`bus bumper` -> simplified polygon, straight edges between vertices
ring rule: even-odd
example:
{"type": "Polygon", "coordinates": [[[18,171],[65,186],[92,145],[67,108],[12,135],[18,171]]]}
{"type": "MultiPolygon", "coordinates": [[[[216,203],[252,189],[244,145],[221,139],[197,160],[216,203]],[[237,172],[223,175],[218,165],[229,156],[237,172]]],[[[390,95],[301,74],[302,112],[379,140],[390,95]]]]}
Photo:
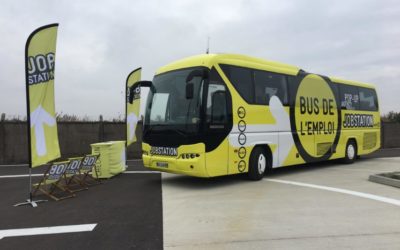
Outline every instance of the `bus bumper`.
{"type": "Polygon", "coordinates": [[[196,144],[190,145],[183,145],[178,148],[178,156],[151,155],[150,152],[151,145],[143,143],[142,145],[143,153],[142,157],[144,166],[149,169],[154,171],[169,172],[167,173],[181,174],[198,177],[210,177],[207,173],[205,165],[205,147],[203,143],[196,144]],[[185,157],[185,155],[194,156],[189,158],[185,157]]]}

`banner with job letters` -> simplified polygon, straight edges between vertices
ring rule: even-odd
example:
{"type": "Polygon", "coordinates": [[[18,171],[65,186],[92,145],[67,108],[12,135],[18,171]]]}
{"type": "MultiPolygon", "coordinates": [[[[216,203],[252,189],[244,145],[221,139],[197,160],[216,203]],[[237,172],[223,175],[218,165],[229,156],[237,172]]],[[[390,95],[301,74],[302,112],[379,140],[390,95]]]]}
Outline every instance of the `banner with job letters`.
{"type": "Polygon", "coordinates": [[[60,157],[60,151],[58,138],[55,108],[54,83],[54,75],[57,33],[58,29],[58,24],[53,24],[41,27],[34,31],[29,37],[26,44],[25,55],[27,101],[28,115],[28,124],[30,127],[30,140],[31,167],[36,167],[47,163],[60,157]]]}

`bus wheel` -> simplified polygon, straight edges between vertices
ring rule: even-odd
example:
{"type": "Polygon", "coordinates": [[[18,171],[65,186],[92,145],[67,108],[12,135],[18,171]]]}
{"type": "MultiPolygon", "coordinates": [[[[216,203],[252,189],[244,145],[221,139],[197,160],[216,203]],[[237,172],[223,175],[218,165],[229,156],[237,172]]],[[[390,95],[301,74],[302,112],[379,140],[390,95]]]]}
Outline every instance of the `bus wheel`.
{"type": "Polygon", "coordinates": [[[343,160],[344,163],[349,164],[353,163],[357,157],[357,148],[356,144],[354,140],[349,140],[346,146],[345,157],[343,160]]]}
{"type": "Polygon", "coordinates": [[[250,158],[248,175],[249,179],[254,180],[258,180],[262,179],[268,167],[268,162],[266,151],[259,147],[256,147],[252,152],[250,158]]]}

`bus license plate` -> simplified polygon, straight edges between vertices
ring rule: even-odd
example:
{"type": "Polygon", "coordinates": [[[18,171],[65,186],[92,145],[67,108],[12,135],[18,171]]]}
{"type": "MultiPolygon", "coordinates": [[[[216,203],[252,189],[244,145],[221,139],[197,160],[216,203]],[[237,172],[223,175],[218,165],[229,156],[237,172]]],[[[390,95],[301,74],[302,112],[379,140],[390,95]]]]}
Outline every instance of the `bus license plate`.
{"type": "Polygon", "coordinates": [[[156,165],[158,167],[168,168],[168,163],[164,162],[157,162],[156,165]]]}

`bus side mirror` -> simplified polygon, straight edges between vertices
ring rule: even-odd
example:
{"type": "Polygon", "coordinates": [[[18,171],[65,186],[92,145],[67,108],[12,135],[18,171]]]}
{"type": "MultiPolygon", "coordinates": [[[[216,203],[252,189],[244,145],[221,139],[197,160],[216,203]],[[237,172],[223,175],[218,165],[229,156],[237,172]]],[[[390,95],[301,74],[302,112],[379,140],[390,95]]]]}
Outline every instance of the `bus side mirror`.
{"type": "Polygon", "coordinates": [[[196,69],[196,70],[191,71],[188,75],[186,79],[186,83],[188,83],[193,80],[193,78],[197,77],[206,78],[207,74],[205,70],[200,69],[196,69]]]}
{"type": "Polygon", "coordinates": [[[137,83],[139,83],[141,87],[147,87],[151,88],[152,86],[152,81],[140,81],[137,83]]]}
{"type": "Polygon", "coordinates": [[[129,87],[128,96],[128,101],[131,105],[133,102],[135,89],[137,88],[141,88],[137,86],[135,87],[136,86],[131,86],[129,87]]]}
{"type": "Polygon", "coordinates": [[[128,101],[131,105],[132,104],[135,96],[140,95],[140,87],[150,87],[148,88],[152,89],[152,82],[150,81],[139,81],[129,87],[128,92],[128,101]]]}
{"type": "Polygon", "coordinates": [[[186,85],[186,99],[193,99],[194,93],[194,84],[190,82],[187,82],[186,85]]]}
{"type": "Polygon", "coordinates": [[[200,77],[202,79],[203,79],[207,78],[208,74],[208,72],[204,69],[195,69],[189,73],[186,79],[186,99],[193,99],[194,93],[194,84],[190,82],[196,77],[200,77]]]}

